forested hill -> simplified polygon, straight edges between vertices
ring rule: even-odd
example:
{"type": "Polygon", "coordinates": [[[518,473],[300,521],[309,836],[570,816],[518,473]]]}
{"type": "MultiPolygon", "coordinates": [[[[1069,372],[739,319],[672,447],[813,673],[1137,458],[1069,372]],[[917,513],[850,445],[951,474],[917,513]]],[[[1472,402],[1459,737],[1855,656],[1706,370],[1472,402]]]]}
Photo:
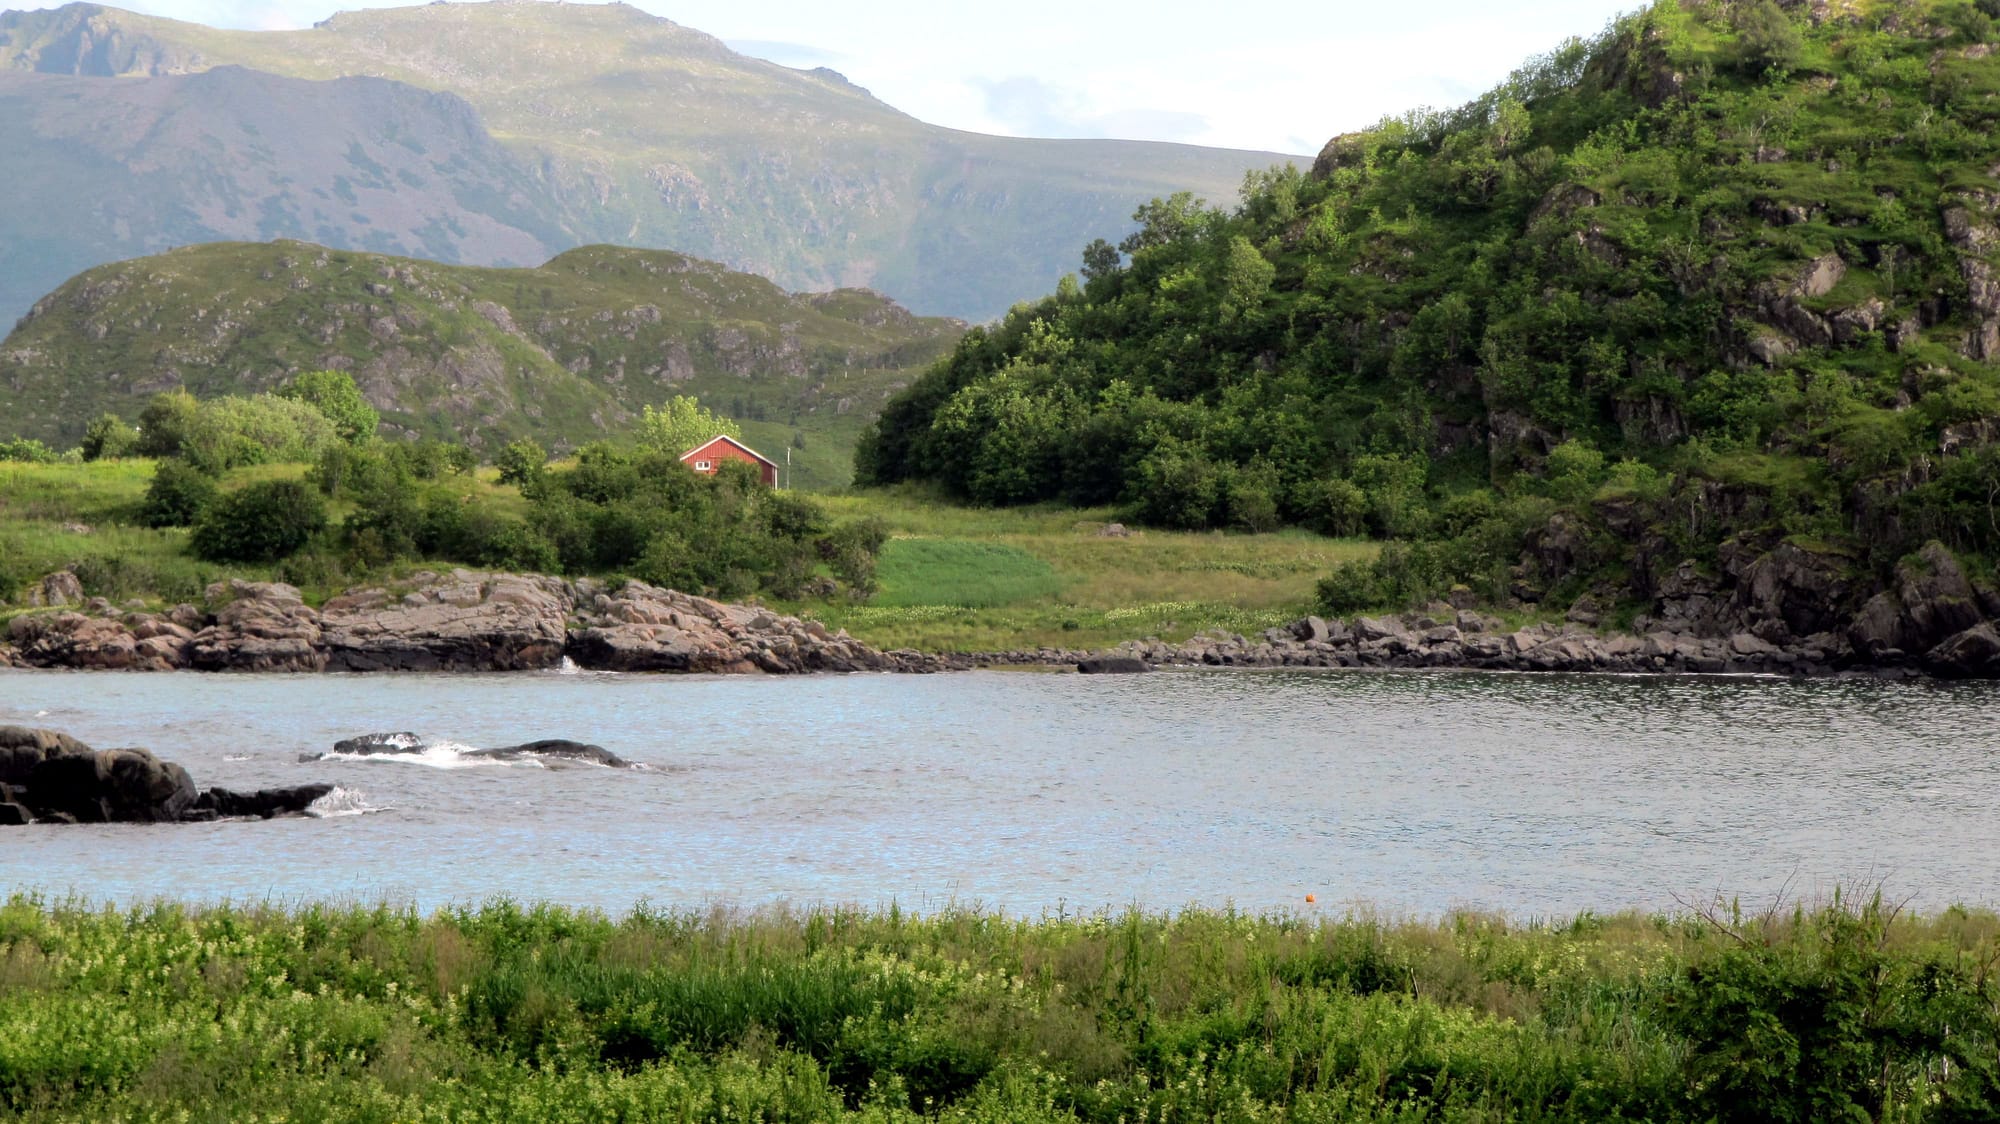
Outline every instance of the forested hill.
{"type": "Polygon", "coordinates": [[[893,388],[951,348],[965,327],[961,321],[918,317],[869,290],[791,295],[765,279],[680,254],[598,246],[572,250],[535,269],[482,269],[276,241],[192,247],[87,271],[42,299],[0,346],[0,441],[19,435],[68,445],[105,410],[135,419],[155,392],[183,387],[203,397],[269,391],[299,372],[332,367],[350,372],[393,432],[462,440],[489,451],[523,435],[557,447],[581,444],[627,425],[643,406],[690,394],[744,423],[747,437],[774,452],[797,445],[801,487],[839,487],[855,435],[893,388]]]}
{"type": "MultiPolygon", "coordinates": [[[[1669,574],[1736,583],[1776,551],[1826,613],[1881,583],[1897,559],[1934,537],[1984,563],[2000,545],[1999,358],[2000,61],[1994,3],[1677,3],[1667,0],[1529,63],[1501,88],[1451,113],[1417,112],[1329,142],[1310,173],[1270,173],[1229,213],[1168,199],[1146,208],[1140,234],[1084,252],[1084,279],[980,332],[891,403],[856,462],[864,480],[930,479],[980,503],[1124,500],[1157,525],[1253,527],[1288,522],[1430,543],[1376,569],[1377,587],[1329,597],[1361,601],[1465,587],[1491,599],[1564,600],[1586,590],[1646,600],[1669,574]]],[[[1798,631],[1828,623],[1801,609],[1798,631]]]]}

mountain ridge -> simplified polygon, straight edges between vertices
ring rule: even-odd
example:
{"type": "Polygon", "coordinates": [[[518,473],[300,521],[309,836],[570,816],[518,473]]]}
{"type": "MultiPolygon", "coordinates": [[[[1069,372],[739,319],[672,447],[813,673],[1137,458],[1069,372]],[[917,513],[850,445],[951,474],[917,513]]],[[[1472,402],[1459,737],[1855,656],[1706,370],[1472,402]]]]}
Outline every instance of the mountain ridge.
{"type": "MultiPolygon", "coordinates": [[[[1186,189],[1217,200],[1232,198],[1245,173],[1290,156],[1141,141],[1040,140],[984,136],[925,124],[837,76],[795,69],[736,53],[716,38],[623,5],[555,5],[497,1],[341,13],[304,31],[227,31],[94,5],[0,14],[0,68],[63,75],[88,90],[93,81],[150,82],[235,66],[297,80],[373,77],[462,98],[538,197],[533,208],[558,239],[548,249],[600,242],[673,248],[768,276],[793,290],[872,286],[923,312],[986,319],[1054,282],[1090,239],[1129,228],[1132,210],[1151,198],[1186,189]]],[[[329,230],[290,229],[281,234],[347,245],[360,223],[329,230]]],[[[67,278],[77,262],[32,271],[41,292],[67,278]]]]}

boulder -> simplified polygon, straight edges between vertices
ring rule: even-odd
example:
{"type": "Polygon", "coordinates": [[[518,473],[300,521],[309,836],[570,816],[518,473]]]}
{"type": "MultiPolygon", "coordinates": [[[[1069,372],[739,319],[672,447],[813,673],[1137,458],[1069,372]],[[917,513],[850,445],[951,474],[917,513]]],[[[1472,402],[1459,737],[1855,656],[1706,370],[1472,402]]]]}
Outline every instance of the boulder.
{"type": "Polygon", "coordinates": [[[39,816],[59,813],[74,817],[79,822],[173,822],[196,801],[198,794],[187,771],[176,763],[163,762],[143,749],[118,749],[48,757],[33,767],[25,779],[22,802],[39,816]]]}
{"type": "Polygon", "coordinates": [[[1325,620],[1316,616],[1308,616],[1290,625],[1290,633],[1298,641],[1307,643],[1318,642],[1324,643],[1329,640],[1331,633],[1325,620]]]}
{"type": "Polygon", "coordinates": [[[1981,624],[1986,615],[1979,596],[1952,553],[1937,542],[1929,542],[1913,557],[1898,564],[1894,587],[1869,598],[1848,624],[1845,635],[1859,655],[1876,662],[1891,662],[1890,652],[1925,653],[1981,624]]]}
{"type": "Polygon", "coordinates": [[[206,599],[217,607],[213,623],[194,636],[189,653],[190,665],[200,670],[262,672],[313,672],[325,670],[327,657],[321,646],[320,615],[304,603],[298,589],[287,584],[234,580],[209,586],[206,599]]]}
{"type": "Polygon", "coordinates": [[[1083,674],[1123,674],[1146,673],[1154,669],[1144,661],[1133,657],[1113,656],[1096,656],[1076,662],[1076,670],[1083,674]]]}
{"type": "MultiPolygon", "coordinates": [[[[57,757],[89,755],[93,752],[90,747],[70,736],[53,730],[12,726],[0,726],[0,784],[11,786],[25,785],[32,770],[44,761],[57,757]]],[[[17,798],[10,790],[10,799],[17,798]]]]}
{"type": "Polygon", "coordinates": [[[420,574],[414,585],[397,596],[384,589],[353,590],[327,602],[319,612],[320,641],[328,670],[535,670],[558,666],[563,656],[572,597],[568,586],[559,579],[541,576],[455,571],[448,575],[420,574]]]}
{"type": "Polygon", "coordinates": [[[1835,555],[1810,551],[1786,541],[1755,559],[1739,571],[1735,601],[1747,626],[1766,620],[1782,622],[1794,635],[1810,635],[1839,625],[1841,606],[1846,603],[1851,584],[1848,559],[1835,555]]]}
{"type": "Polygon", "coordinates": [[[61,607],[81,604],[85,599],[81,582],[73,572],[65,570],[47,574],[27,594],[27,604],[33,607],[61,607]]]}

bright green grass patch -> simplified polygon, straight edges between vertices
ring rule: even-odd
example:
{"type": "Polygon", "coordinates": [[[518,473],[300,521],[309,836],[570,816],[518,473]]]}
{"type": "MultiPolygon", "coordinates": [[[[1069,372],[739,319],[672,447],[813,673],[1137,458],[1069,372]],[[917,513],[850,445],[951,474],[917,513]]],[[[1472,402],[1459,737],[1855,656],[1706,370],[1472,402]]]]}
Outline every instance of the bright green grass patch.
{"type": "Polygon", "coordinates": [[[1049,562],[1010,544],[959,539],[897,538],[885,543],[877,568],[882,592],[872,602],[883,607],[948,606],[963,608],[991,608],[1055,594],[1062,586],[1049,562]]]}
{"type": "Polygon", "coordinates": [[[822,498],[835,518],[878,518],[894,535],[880,564],[881,594],[867,605],[793,603],[785,608],[820,618],[878,647],[980,652],[1041,648],[1098,648],[1149,636],[1178,641],[1216,628],[1245,635],[1294,620],[1312,610],[1315,583],[1340,562],[1374,557],[1376,543],[1332,539],[1296,529],[1263,535],[1129,529],[1122,537],[1102,533],[1120,514],[1113,508],[1082,509],[1048,505],[1013,508],[973,508],[953,504],[922,488],[898,487],[822,498]],[[988,596],[955,595],[949,579],[979,574],[970,546],[995,547],[988,596]],[[1029,593],[1021,585],[1028,572],[1026,558],[1047,566],[1046,586],[1029,593]],[[932,592],[919,592],[918,577],[898,572],[906,548],[928,565],[913,566],[932,592]]]}

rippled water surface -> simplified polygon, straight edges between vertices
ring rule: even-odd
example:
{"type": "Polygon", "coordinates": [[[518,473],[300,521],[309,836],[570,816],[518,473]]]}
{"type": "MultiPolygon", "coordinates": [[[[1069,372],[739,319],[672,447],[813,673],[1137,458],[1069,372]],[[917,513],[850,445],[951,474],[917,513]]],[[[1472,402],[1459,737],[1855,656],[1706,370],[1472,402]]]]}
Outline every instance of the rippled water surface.
{"type": "Polygon", "coordinates": [[[1720,892],[1752,900],[1877,882],[1926,906],[2000,903],[2000,696],[1992,687],[1417,674],[1186,671],[1125,678],[1009,673],[785,679],[568,675],[292,677],[0,672],[0,722],[61,728],[97,746],[142,745],[188,766],[199,783],[241,788],[333,780],[365,814],[214,825],[0,828],[0,891],[27,888],[128,902],[159,896],[216,900],[383,899],[427,906],[501,896],[602,907],[834,902],[930,909],[956,900],[1033,916],[1047,909],[1232,903],[1254,909],[1361,902],[1400,913],[1476,906],[1524,916],[1674,905],[1720,892]],[[559,736],[602,744],[652,771],[407,759],[300,763],[299,755],[356,734],[401,729],[480,746],[559,736]]]}

